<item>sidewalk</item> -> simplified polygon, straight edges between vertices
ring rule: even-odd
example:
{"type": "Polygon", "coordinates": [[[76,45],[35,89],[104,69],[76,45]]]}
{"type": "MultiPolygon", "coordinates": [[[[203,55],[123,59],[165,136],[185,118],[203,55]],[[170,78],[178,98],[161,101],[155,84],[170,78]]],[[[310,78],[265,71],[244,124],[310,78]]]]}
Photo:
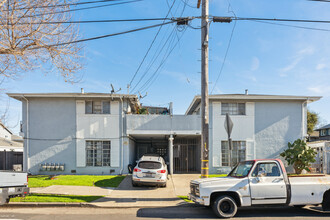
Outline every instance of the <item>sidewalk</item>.
{"type": "MultiPolygon", "coordinates": [[[[137,208],[166,207],[184,205],[188,205],[190,204],[177,197],[180,196],[184,196],[188,195],[190,188],[189,186],[190,180],[199,178],[200,174],[173,174],[173,180],[170,174],[169,179],[165,188],[149,187],[133,187],[131,183],[131,175],[126,176],[126,177],[116,189],[84,186],[66,186],[54,185],[49,187],[39,188],[31,188],[31,193],[52,194],[77,195],[86,195],[105,196],[90,203],[80,203],[76,204],[64,203],[63,206],[91,206],[103,208],[137,208]]],[[[21,203],[13,203],[9,205],[20,206],[52,206],[52,203],[31,203],[27,204],[21,203]]],[[[56,203],[56,206],[60,206],[61,204],[56,203]]]]}

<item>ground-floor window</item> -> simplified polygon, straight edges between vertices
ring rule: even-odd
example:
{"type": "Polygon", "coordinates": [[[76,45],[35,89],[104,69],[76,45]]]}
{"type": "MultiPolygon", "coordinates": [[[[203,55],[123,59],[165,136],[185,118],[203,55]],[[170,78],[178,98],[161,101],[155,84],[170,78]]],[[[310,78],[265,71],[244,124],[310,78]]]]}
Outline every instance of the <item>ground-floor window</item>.
{"type": "MultiPolygon", "coordinates": [[[[233,144],[232,149],[232,166],[236,165],[238,162],[243,161],[246,159],[246,141],[232,141],[233,144]]],[[[229,166],[229,146],[228,141],[223,141],[221,142],[222,166],[229,166]]]]}
{"type": "Polygon", "coordinates": [[[111,142],[109,141],[86,141],[86,166],[110,166],[110,158],[111,142]]]}

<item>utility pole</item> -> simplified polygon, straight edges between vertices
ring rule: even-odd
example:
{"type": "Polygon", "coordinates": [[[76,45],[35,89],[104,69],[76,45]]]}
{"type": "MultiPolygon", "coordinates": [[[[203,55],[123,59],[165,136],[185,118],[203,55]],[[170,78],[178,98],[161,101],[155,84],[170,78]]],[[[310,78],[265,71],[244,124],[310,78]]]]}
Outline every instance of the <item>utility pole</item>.
{"type": "MultiPolygon", "coordinates": [[[[202,5],[201,28],[201,126],[202,130],[201,145],[201,178],[208,178],[209,172],[209,106],[208,85],[209,78],[208,73],[208,61],[209,49],[208,45],[209,35],[209,0],[202,0],[202,5]]],[[[197,2],[200,3],[200,1],[197,2]]]]}

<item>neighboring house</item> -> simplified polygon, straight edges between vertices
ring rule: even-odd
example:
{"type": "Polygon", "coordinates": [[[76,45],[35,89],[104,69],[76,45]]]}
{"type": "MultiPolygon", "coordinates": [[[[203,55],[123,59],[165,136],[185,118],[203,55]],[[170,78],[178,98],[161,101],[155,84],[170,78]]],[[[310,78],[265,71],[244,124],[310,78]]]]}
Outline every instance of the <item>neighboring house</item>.
{"type": "Polygon", "coordinates": [[[307,142],[307,145],[312,148],[317,152],[317,154],[315,158],[316,159],[315,163],[312,164],[312,172],[317,173],[319,173],[330,174],[330,141],[324,140],[319,141],[307,142]]]}
{"type": "MultiPolygon", "coordinates": [[[[28,171],[34,174],[68,174],[72,173],[83,174],[119,174],[128,172],[127,166],[134,163],[138,158],[147,153],[156,153],[162,155],[169,164],[171,170],[175,173],[197,173],[201,170],[200,129],[201,125],[200,110],[200,95],[194,98],[185,115],[173,115],[172,107],[166,108],[159,108],[147,107],[152,114],[137,114],[142,107],[136,95],[126,95],[99,93],[45,93],[26,94],[10,93],[9,96],[22,102],[22,134],[24,134],[24,145],[25,149],[24,162],[28,171]]],[[[233,162],[250,159],[279,157],[280,153],[287,147],[287,142],[302,138],[307,137],[307,103],[319,100],[321,97],[254,95],[236,94],[232,95],[210,95],[210,113],[210,149],[209,156],[210,173],[228,172],[229,167],[227,135],[224,126],[225,113],[229,113],[234,125],[232,133],[233,145],[233,162]]]]}
{"type": "Polygon", "coordinates": [[[316,131],[320,132],[319,133],[319,137],[318,140],[330,140],[330,124],[329,124],[327,125],[326,125],[322,127],[315,130],[316,131]]]}
{"type": "Polygon", "coordinates": [[[4,125],[0,122],[0,170],[11,170],[15,169],[19,171],[20,170],[22,170],[23,162],[23,139],[20,137],[12,134],[12,132],[4,125]]]}

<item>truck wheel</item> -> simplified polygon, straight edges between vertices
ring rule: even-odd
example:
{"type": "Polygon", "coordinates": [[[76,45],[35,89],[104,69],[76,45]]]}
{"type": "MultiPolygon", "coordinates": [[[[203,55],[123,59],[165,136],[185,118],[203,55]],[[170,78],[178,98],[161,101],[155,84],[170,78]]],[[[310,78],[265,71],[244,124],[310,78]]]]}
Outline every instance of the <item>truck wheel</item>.
{"type": "Polygon", "coordinates": [[[10,199],[11,198],[7,198],[5,202],[5,203],[9,203],[10,199]]]}
{"type": "Polygon", "coordinates": [[[223,195],[217,198],[214,202],[212,206],[212,208],[215,213],[218,217],[225,218],[229,218],[234,217],[237,211],[237,205],[235,201],[232,197],[223,195]]]}
{"type": "Polygon", "coordinates": [[[322,206],[323,211],[329,211],[330,209],[330,192],[329,190],[325,192],[323,197],[322,206]]]}

